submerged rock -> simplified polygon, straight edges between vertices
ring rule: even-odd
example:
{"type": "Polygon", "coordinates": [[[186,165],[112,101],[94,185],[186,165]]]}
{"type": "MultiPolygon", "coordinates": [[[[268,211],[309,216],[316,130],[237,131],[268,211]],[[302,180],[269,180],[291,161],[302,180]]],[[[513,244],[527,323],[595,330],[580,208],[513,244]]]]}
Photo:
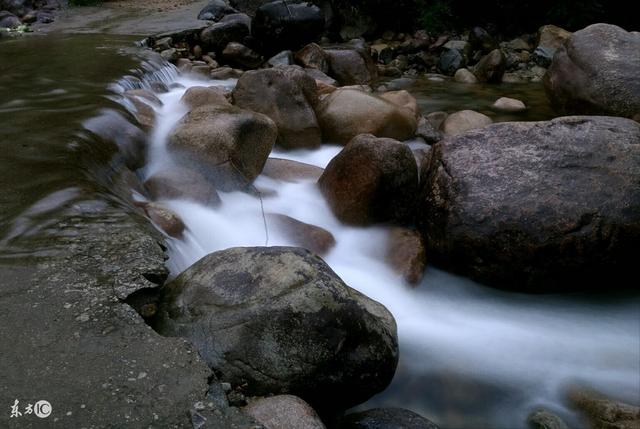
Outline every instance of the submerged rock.
{"type": "Polygon", "coordinates": [[[387,244],[386,259],[393,269],[404,278],[404,280],[410,284],[415,285],[419,283],[422,279],[426,265],[427,259],[425,245],[423,240],[419,232],[406,228],[397,227],[390,230],[387,244]]]}
{"type": "Polygon", "coordinates": [[[527,418],[527,422],[530,429],[569,429],[565,422],[557,415],[549,411],[542,409],[531,413],[527,418]]]}
{"type": "Polygon", "coordinates": [[[235,248],[210,254],[189,268],[165,287],[158,328],[166,335],[185,337],[195,345],[203,359],[225,380],[234,385],[241,385],[246,395],[291,394],[298,396],[320,410],[343,410],[366,400],[389,385],[395,371],[398,355],[395,320],[385,307],[345,285],[321,259],[303,249],[282,247],[264,248],[235,248]]]}
{"type": "Polygon", "coordinates": [[[311,180],[315,181],[319,179],[325,169],[316,166],[292,160],[270,157],[266,162],[265,166],[262,173],[266,176],[275,179],[290,182],[295,182],[301,180],[311,180]]]}
{"type": "Polygon", "coordinates": [[[219,196],[214,186],[208,182],[205,176],[195,171],[182,167],[173,167],[154,174],[144,184],[150,195],[154,200],[163,199],[182,199],[194,201],[209,206],[215,207],[220,205],[221,201],[219,196]]]}
{"type": "Polygon", "coordinates": [[[630,117],[640,112],[640,61],[637,56],[640,51],[640,33],[628,32],[619,27],[606,24],[595,24],[577,32],[557,50],[550,68],[544,78],[545,89],[553,107],[564,113],[577,114],[600,114],[630,117]]]}
{"type": "Polygon", "coordinates": [[[324,138],[332,142],[345,144],[359,134],[372,134],[378,137],[386,137],[404,141],[414,136],[417,126],[417,121],[415,116],[412,112],[389,101],[361,91],[352,89],[338,89],[323,99],[316,110],[324,138]]]}
{"type": "Polygon", "coordinates": [[[169,136],[168,149],[179,155],[181,162],[185,162],[200,170],[204,174],[221,190],[233,190],[251,183],[260,173],[273,146],[277,137],[277,128],[271,119],[264,115],[231,106],[206,105],[193,110],[185,116],[169,136]]]}
{"type": "Polygon", "coordinates": [[[505,97],[501,97],[491,106],[498,110],[506,111],[511,112],[518,112],[526,110],[526,105],[521,101],[516,99],[505,97]]]}
{"type": "Polygon", "coordinates": [[[401,223],[409,222],[412,214],[413,201],[417,192],[418,180],[417,165],[409,146],[392,139],[363,134],[356,137],[329,163],[318,182],[320,188],[333,212],[339,220],[348,224],[365,225],[377,222],[395,221],[401,223]]]}
{"type": "Polygon", "coordinates": [[[573,388],[568,395],[568,399],[572,407],[582,413],[589,421],[594,428],[620,429],[634,429],[640,427],[640,407],[636,405],[632,405],[617,401],[592,390],[583,388],[573,388]]]}
{"type": "Polygon", "coordinates": [[[529,292],[610,287],[614,279],[633,274],[636,263],[631,255],[640,242],[640,138],[640,124],[627,119],[607,117],[566,117],[544,122],[516,122],[495,124],[444,140],[435,145],[431,164],[423,186],[418,222],[432,257],[442,264],[491,285],[529,292]]]}
{"type": "Polygon", "coordinates": [[[268,219],[280,230],[287,235],[294,245],[304,248],[312,252],[322,256],[326,254],[335,246],[336,242],[333,234],[323,228],[303,222],[283,214],[269,214],[268,219]]]}

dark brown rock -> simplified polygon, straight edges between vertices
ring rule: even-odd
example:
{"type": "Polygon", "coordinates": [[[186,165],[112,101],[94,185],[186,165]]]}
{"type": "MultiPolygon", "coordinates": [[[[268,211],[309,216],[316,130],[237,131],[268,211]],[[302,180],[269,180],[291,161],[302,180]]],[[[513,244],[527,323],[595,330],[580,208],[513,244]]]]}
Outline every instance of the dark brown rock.
{"type": "Polygon", "coordinates": [[[316,166],[286,159],[269,157],[267,160],[262,173],[266,176],[275,179],[289,182],[293,182],[301,180],[310,180],[317,181],[325,170],[316,166]]]}
{"type": "Polygon", "coordinates": [[[410,221],[412,213],[413,202],[418,184],[417,164],[408,146],[395,140],[384,138],[377,138],[371,135],[359,135],[350,142],[328,165],[318,183],[333,212],[339,220],[347,224],[364,225],[380,222],[393,221],[401,223],[410,221]]]}
{"type": "Polygon", "coordinates": [[[164,206],[156,203],[146,203],[144,206],[145,213],[157,227],[168,235],[175,238],[180,238],[186,228],[183,222],[176,213],[164,206]]]}
{"type": "Polygon", "coordinates": [[[500,83],[506,69],[506,58],[500,49],[495,49],[481,59],[475,67],[474,70],[474,74],[479,82],[496,83],[500,83]]]}
{"type": "Polygon", "coordinates": [[[336,242],[334,236],[328,231],[323,228],[313,225],[305,223],[291,217],[281,214],[269,214],[268,218],[275,226],[289,237],[295,245],[306,249],[321,256],[326,254],[335,246],[336,242]]]}
{"type": "Polygon", "coordinates": [[[387,247],[386,258],[388,262],[394,269],[399,274],[410,284],[415,285],[419,283],[422,279],[427,262],[425,244],[419,232],[407,228],[398,227],[390,229],[387,247]]]}
{"type": "Polygon", "coordinates": [[[181,167],[173,167],[156,173],[148,179],[144,184],[150,195],[154,200],[163,199],[183,199],[195,201],[205,205],[214,207],[220,205],[221,201],[219,196],[214,186],[208,182],[205,176],[195,171],[181,167]]]}
{"type": "Polygon", "coordinates": [[[207,87],[196,86],[188,88],[180,100],[191,109],[193,109],[208,105],[227,106],[231,106],[227,98],[223,89],[216,87],[207,87]]]}

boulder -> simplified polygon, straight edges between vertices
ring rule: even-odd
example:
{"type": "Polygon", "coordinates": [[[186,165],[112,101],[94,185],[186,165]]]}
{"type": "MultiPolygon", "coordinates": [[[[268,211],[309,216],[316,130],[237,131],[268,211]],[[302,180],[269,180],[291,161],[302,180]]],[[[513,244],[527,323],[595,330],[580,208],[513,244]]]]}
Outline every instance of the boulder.
{"type": "Polygon", "coordinates": [[[619,27],[606,24],[595,24],[577,32],[557,50],[550,68],[544,78],[545,90],[554,107],[562,113],[598,114],[629,117],[640,112],[640,61],[638,54],[640,50],[640,33],[628,32],[619,27]]]}
{"type": "Polygon", "coordinates": [[[463,57],[465,61],[469,59],[472,53],[472,49],[471,44],[466,41],[460,40],[451,40],[446,43],[442,46],[446,50],[455,50],[459,52],[463,57]]]}
{"type": "Polygon", "coordinates": [[[487,54],[497,48],[498,46],[497,42],[494,39],[487,31],[480,27],[474,27],[471,31],[469,35],[469,43],[473,51],[479,51],[485,54],[487,54]]]}
{"type": "Polygon", "coordinates": [[[389,138],[377,138],[372,135],[364,134],[356,137],[335,157],[331,160],[318,182],[320,189],[336,217],[345,224],[362,225],[390,221],[400,223],[406,223],[411,219],[414,200],[418,185],[418,175],[416,162],[409,146],[389,138]]]}
{"type": "Polygon", "coordinates": [[[218,87],[211,87],[196,86],[188,88],[181,99],[181,102],[188,106],[190,110],[200,107],[209,105],[224,106],[231,106],[227,98],[223,89],[218,87]]]}
{"type": "Polygon", "coordinates": [[[399,227],[395,227],[390,230],[386,250],[386,260],[396,272],[402,276],[407,283],[414,285],[419,284],[422,279],[427,262],[425,244],[419,232],[407,228],[399,227]]]}
{"type": "Polygon", "coordinates": [[[303,67],[308,68],[316,69],[326,74],[329,73],[329,64],[327,55],[321,47],[315,43],[311,43],[295,53],[295,61],[303,67]]]}
{"type": "Polygon", "coordinates": [[[324,256],[335,246],[336,242],[334,236],[328,231],[320,227],[302,222],[286,215],[280,214],[268,214],[268,220],[279,230],[286,235],[292,242],[296,246],[304,248],[318,255],[324,256]]]}
{"type": "Polygon", "coordinates": [[[329,75],[339,81],[341,85],[367,85],[377,81],[377,69],[373,61],[367,48],[363,46],[351,46],[347,45],[337,48],[325,49],[329,65],[329,75]]]}
{"type": "Polygon", "coordinates": [[[417,101],[408,91],[404,90],[399,90],[397,91],[389,91],[382,94],[381,97],[382,98],[389,101],[398,106],[406,109],[410,111],[414,116],[419,117],[420,113],[417,101]]]}
{"type": "MultiPolygon", "coordinates": [[[[429,248],[430,258],[449,268],[491,285],[527,292],[606,288],[634,272],[637,263],[633,254],[640,240],[640,124],[627,119],[608,117],[564,117],[544,122],[516,122],[495,124],[444,140],[435,145],[431,163],[422,186],[417,222],[429,248]]],[[[629,282],[621,280],[619,289],[629,282]]]]}
{"type": "Polygon", "coordinates": [[[496,83],[500,83],[506,69],[506,59],[501,50],[495,49],[485,56],[482,57],[474,69],[474,74],[479,82],[496,83]]]}
{"type": "Polygon", "coordinates": [[[450,76],[454,75],[457,70],[465,66],[466,62],[461,52],[457,50],[453,49],[447,49],[442,52],[438,64],[438,68],[442,73],[450,76]]]}
{"type": "Polygon", "coordinates": [[[640,407],[636,405],[626,404],[605,396],[598,392],[584,388],[572,388],[568,394],[568,399],[571,406],[587,418],[592,428],[623,429],[634,429],[640,427],[640,407]]]}
{"type": "Polygon", "coordinates": [[[156,203],[144,203],[144,211],[152,222],[162,231],[168,235],[175,238],[181,238],[186,227],[183,222],[177,214],[163,205],[156,203]]]}
{"type": "Polygon", "coordinates": [[[339,429],[438,429],[437,425],[425,418],[409,410],[397,408],[379,408],[346,415],[340,422],[339,429]]]}
{"type": "Polygon", "coordinates": [[[467,69],[465,68],[461,68],[456,71],[454,75],[454,79],[456,82],[463,83],[477,83],[478,81],[474,74],[467,69]]]}
{"type": "Polygon", "coordinates": [[[0,11],[6,11],[11,14],[17,17],[21,17],[29,13],[33,8],[33,0],[0,0],[0,11]]]}
{"type": "Polygon", "coordinates": [[[387,137],[399,140],[405,140],[414,136],[417,126],[417,121],[414,114],[405,108],[400,107],[389,101],[361,91],[352,89],[338,89],[321,100],[316,110],[321,127],[323,136],[326,140],[337,143],[345,144],[359,134],[372,134],[378,137],[387,137]]]}
{"type": "Polygon", "coordinates": [[[335,87],[340,84],[334,79],[330,77],[318,69],[308,68],[304,69],[305,73],[316,81],[316,85],[319,82],[323,83],[323,84],[335,87]]]}
{"type": "Polygon", "coordinates": [[[251,183],[260,173],[277,138],[277,129],[273,121],[265,115],[230,106],[207,105],[193,110],[185,116],[169,136],[168,149],[180,156],[181,161],[192,165],[197,168],[213,182],[218,190],[233,190],[251,183]]]}
{"type": "Polygon", "coordinates": [[[243,68],[252,69],[259,67],[263,63],[263,59],[261,55],[250,48],[240,43],[234,42],[229,42],[222,52],[222,58],[228,63],[234,66],[238,66],[243,68]]]}
{"type": "Polygon", "coordinates": [[[250,29],[244,21],[237,19],[235,20],[218,22],[202,30],[200,34],[200,39],[206,52],[209,51],[221,52],[230,42],[235,42],[242,43],[246,37],[248,37],[250,33],[250,29]]]}
{"type": "Polygon", "coordinates": [[[292,160],[269,157],[262,172],[266,176],[275,179],[290,182],[296,182],[302,180],[310,180],[317,181],[325,170],[316,166],[292,160]]]}
{"type": "Polygon", "coordinates": [[[570,429],[567,425],[560,417],[553,413],[547,410],[542,409],[532,412],[527,418],[527,422],[530,429],[570,429]]]}
{"type": "Polygon", "coordinates": [[[324,425],[316,413],[306,402],[299,398],[291,395],[279,395],[271,397],[263,398],[251,402],[242,410],[253,418],[266,429],[325,429],[324,425]]]}
{"type": "Polygon", "coordinates": [[[447,116],[442,123],[441,128],[445,135],[450,136],[458,135],[474,129],[485,127],[493,122],[491,118],[481,113],[470,110],[463,110],[447,116]]]}
{"type": "Polygon", "coordinates": [[[221,67],[210,71],[209,75],[211,79],[216,80],[220,80],[237,79],[243,75],[244,71],[236,69],[229,67],[221,67]]]}
{"type": "Polygon", "coordinates": [[[155,200],[172,199],[180,199],[191,200],[209,206],[216,207],[220,205],[221,201],[219,196],[214,186],[208,182],[205,176],[195,171],[181,167],[173,167],[154,174],[143,184],[148,191],[149,195],[155,200]]]}
{"type": "Polygon", "coordinates": [[[434,127],[431,122],[424,117],[420,117],[418,121],[418,126],[416,132],[416,136],[422,138],[428,145],[434,144],[441,140],[444,136],[443,133],[434,127]]]}
{"type": "Polygon", "coordinates": [[[151,105],[140,96],[132,95],[125,93],[124,98],[130,103],[131,107],[131,112],[134,116],[139,124],[145,129],[151,129],[155,125],[156,121],[156,116],[155,111],[151,105]]]}
{"type": "Polygon", "coordinates": [[[294,57],[292,51],[286,50],[275,55],[268,60],[267,59],[266,65],[270,67],[281,66],[286,66],[294,64],[294,57]]]}
{"type": "Polygon", "coordinates": [[[238,13],[238,11],[230,6],[223,0],[211,0],[199,13],[197,19],[204,20],[219,21],[226,15],[238,13]]]}
{"type": "Polygon", "coordinates": [[[157,327],[164,335],[184,337],[196,347],[203,360],[223,379],[235,386],[242,385],[244,394],[256,396],[285,393],[298,396],[320,411],[339,411],[363,402],[386,387],[394,375],[398,354],[395,320],[385,307],[350,288],[318,257],[303,249],[284,247],[234,248],[207,255],[185,271],[163,289],[157,327]]]}
{"type": "Polygon", "coordinates": [[[321,133],[313,106],[317,91],[315,81],[299,68],[293,69],[282,67],[275,68],[256,70],[247,72],[240,78],[233,92],[234,103],[239,107],[265,114],[273,120],[278,128],[278,135],[277,144],[284,149],[315,148],[321,145],[321,133]]]}
{"type": "Polygon", "coordinates": [[[506,97],[502,97],[496,100],[492,106],[495,109],[503,111],[512,112],[518,112],[523,111],[527,109],[525,104],[521,101],[516,99],[506,97]]]}
{"type": "Polygon", "coordinates": [[[538,43],[537,47],[540,48],[549,49],[553,52],[562,46],[566,40],[572,36],[572,33],[554,25],[546,25],[541,27],[538,31],[538,43]]]}
{"type": "Polygon", "coordinates": [[[286,49],[295,50],[309,43],[319,39],[324,30],[325,24],[324,15],[320,8],[310,3],[294,3],[277,0],[261,6],[257,9],[252,28],[254,36],[263,43],[264,51],[273,54],[286,49]]]}
{"type": "Polygon", "coordinates": [[[6,11],[0,11],[0,28],[7,28],[12,29],[22,25],[21,20],[16,16],[6,11]]]}
{"type": "Polygon", "coordinates": [[[441,129],[443,123],[446,119],[449,116],[447,112],[441,111],[435,111],[437,112],[432,112],[426,115],[425,118],[435,129],[441,129]]]}

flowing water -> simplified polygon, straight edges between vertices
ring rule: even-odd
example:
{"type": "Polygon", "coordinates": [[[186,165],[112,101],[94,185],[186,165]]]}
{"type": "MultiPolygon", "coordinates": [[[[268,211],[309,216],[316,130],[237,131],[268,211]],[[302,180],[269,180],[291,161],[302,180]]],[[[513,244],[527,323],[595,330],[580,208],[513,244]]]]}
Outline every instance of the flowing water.
{"type": "MultiPolygon", "coordinates": [[[[576,417],[564,406],[563,393],[565,388],[580,382],[631,402],[636,401],[640,392],[640,319],[638,298],[609,294],[602,296],[562,295],[529,296],[497,291],[430,266],[420,286],[411,289],[384,262],[387,227],[381,226],[362,228],[343,226],[333,215],[313,182],[287,183],[260,176],[255,187],[265,191],[263,200],[240,192],[220,193],[224,204],[215,209],[179,199],[163,202],[181,216],[188,228],[183,240],[169,239],[169,266],[174,276],[208,253],[235,246],[293,245],[292,240],[272,225],[265,227],[263,213],[281,213],[330,230],[338,243],[324,259],[346,283],[387,306],[399,324],[400,364],[392,386],[363,406],[397,406],[410,408],[441,424],[443,428],[524,427],[527,413],[537,406],[551,408],[574,424],[576,417]]],[[[136,79],[116,79],[141,61],[131,48],[131,39],[91,36],[49,37],[0,42],[0,183],[2,187],[0,235],[0,249],[4,258],[41,250],[15,246],[23,236],[37,233],[57,207],[69,204],[82,194],[102,189],[100,168],[89,169],[74,156],[82,140],[77,132],[105,115],[133,108],[120,95],[125,89],[146,84],[136,79]],[[93,61],[86,62],[90,50],[93,61]]],[[[496,120],[512,120],[518,117],[498,115],[487,107],[499,96],[516,96],[531,106],[521,119],[547,119],[551,115],[539,85],[475,87],[445,83],[419,82],[412,89],[425,111],[472,109],[490,112],[496,120]]],[[[148,164],[139,173],[142,179],[161,169],[170,168],[173,161],[166,149],[167,135],[187,110],[179,101],[186,88],[197,85],[234,86],[234,81],[205,81],[178,75],[170,66],[148,66],[149,79],[181,84],[165,94],[158,94],[164,105],[157,109],[157,125],[149,134],[148,164]]],[[[272,156],[292,159],[324,167],[341,148],[328,144],[315,151],[273,152],[272,156]]]]}

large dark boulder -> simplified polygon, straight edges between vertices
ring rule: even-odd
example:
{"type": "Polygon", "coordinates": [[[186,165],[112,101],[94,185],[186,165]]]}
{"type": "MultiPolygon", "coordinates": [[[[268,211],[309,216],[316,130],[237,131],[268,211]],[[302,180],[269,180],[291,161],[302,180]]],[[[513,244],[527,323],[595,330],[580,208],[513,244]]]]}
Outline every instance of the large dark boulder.
{"type": "Polygon", "coordinates": [[[378,408],[346,415],[340,422],[339,429],[438,429],[438,426],[434,423],[416,413],[409,410],[397,408],[378,408]]]}
{"type": "Polygon", "coordinates": [[[554,107],[563,113],[576,114],[603,114],[628,117],[640,113],[640,33],[626,31],[619,27],[606,24],[595,24],[575,33],[557,50],[550,68],[544,78],[546,92],[554,107]]]}
{"type": "Polygon", "coordinates": [[[316,82],[297,66],[286,66],[267,69],[255,70],[246,72],[239,80],[233,92],[233,98],[236,105],[242,108],[262,113],[270,117],[278,127],[278,138],[277,143],[280,147],[288,149],[311,148],[318,148],[321,143],[321,133],[313,106],[316,101],[314,97],[311,101],[307,98],[304,88],[309,87],[308,93],[315,95],[316,91],[316,82]]]}
{"type": "Polygon", "coordinates": [[[378,138],[368,134],[363,134],[356,137],[335,157],[331,161],[318,181],[319,187],[337,218],[346,224],[365,225],[377,222],[394,221],[400,223],[408,222],[412,213],[412,208],[418,185],[417,165],[410,148],[405,144],[389,138],[378,138]]]}
{"type": "Polygon", "coordinates": [[[503,52],[499,49],[495,49],[488,54],[481,58],[477,65],[475,67],[473,72],[479,82],[496,83],[500,83],[505,72],[506,68],[506,58],[503,52]]]}
{"type": "Polygon", "coordinates": [[[318,7],[310,3],[300,3],[286,2],[282,0],[277,0],[258,7],[252,26],[253,34],[263,45],[264,51],[268,54],[274,54],[284,50],[296,50],[309,43],[318,40],[323,33],[325,24],[324,15],[318,7]]]}
{"type": "Polygon", "coordinates": [[[422,206],[417,219],[433,260],[444,266],[495,286],[530,292],[586,289],[591,287],[610,288],[618,279],[636,272],[635,250],[640,244],[640,124],[623,118],[603,117],[564,117],[545,122],[516,122],[495,124],[441,141],[435,145],[430,164],[423,173],[422,206]]]}
{"type": "Polygon", "coordinates": [[[371,57],[369,47],[363,43],[351,43],[335,46],[325,49],[325,53],[329,68],[329,75],[337,80],[342,85],[368,85],[374,83],[378,78],[376,65],[371,57]]]}
{"type": "Polygon", "coordinates": [[[0,11],[6,11],[18,17],[22,17],[28,13],[33,9],[33,0],[0,0],[0,11]]]}
{"type": "Polygon", "coordinates": [[[247,395],[292,394],[300,397],[321,411],[331,409],[335,411],[348,408],[366,400],[386,387],[394,375],[398,354],[395,320],[385,307],[350,288],[318,257],[303,249],[283,247],[266,248],[235,248],[210,254],[189,268],[164,288],[158,328],[164,335],[185,337],[194,344],[200,355],[221,378],[235,386],[240,384],[247,395]]]}

